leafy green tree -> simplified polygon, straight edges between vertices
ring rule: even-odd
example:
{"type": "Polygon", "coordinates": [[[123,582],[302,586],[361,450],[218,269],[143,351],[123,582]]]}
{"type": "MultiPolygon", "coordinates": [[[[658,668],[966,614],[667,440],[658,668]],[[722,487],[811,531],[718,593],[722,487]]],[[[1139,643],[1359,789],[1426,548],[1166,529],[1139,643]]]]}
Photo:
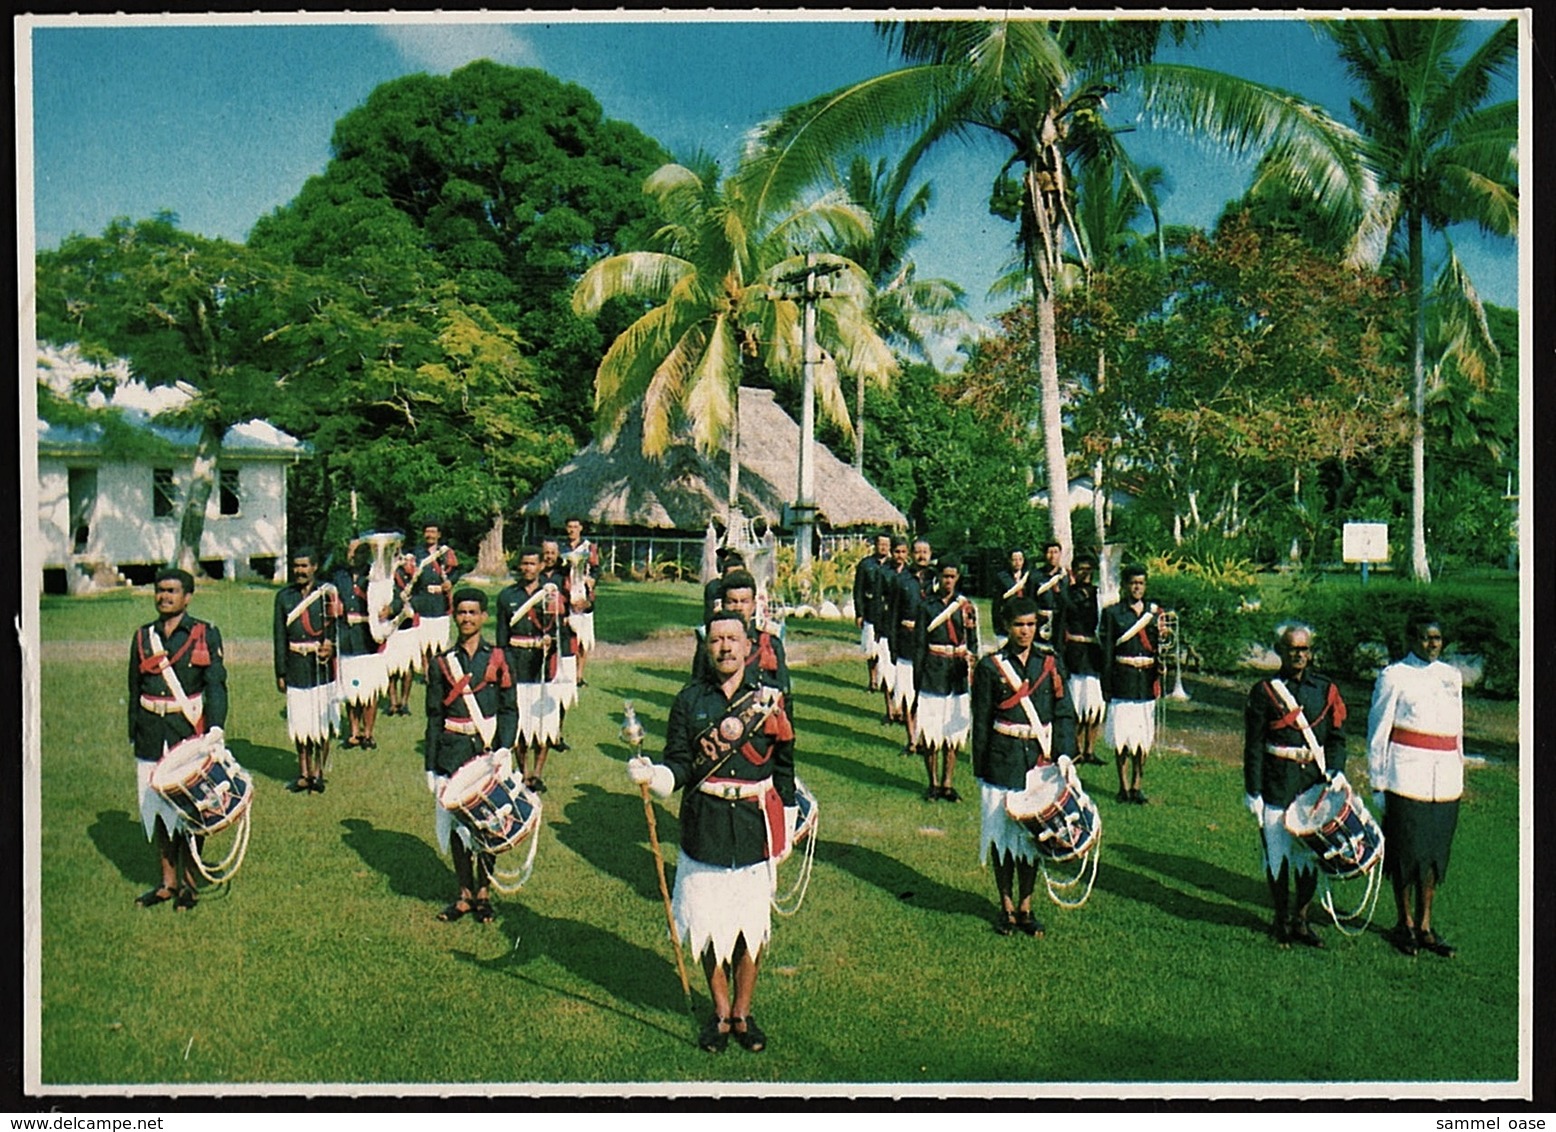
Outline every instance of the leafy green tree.
{"type": "Polygon", "coordinates": [[[1282,157],[1281,170],[1321,198],[1353,192],[1363,179],[1349,131],[1318,109],[1280,91],[1200,69],[1151,63],[1159,42],[1187,31],[1181,23],[1138,20],[1036,20],[1007,18],[991,20],[923,21],[883,25],[882,32],[900,49],[908,65],[817,97],[782,114],[760,130],[758,156],[747,165],[752,197],[767,210],[799,195],[843,155],[895,130],[923,131],[934,140],[976,132],[995,139],[1004,157],[993,180],[996,209],[1019,203],[1019,244],[1029,268],[1035,313],[1042,427],[1055,537],[1071,553],[1068,475],[1053,316],[1065,246],[1074,242],[1072,162],[1098,154],[1118,142],[1102,120],[1103,100],[1127,79],[1142,91],[1148,113],[1243,151],[1276,150],[1282,157]]]}
{"type": "Polygon", "coordinates": [[[186,407],[162,419],[198,428],[189,490],[184,498],[173,562],[196,573],[207,505],[216,482],[223,438],[232,425],[273,414],[291,394],[282,382],[289,330],[310,315],[317,285],[300,272],[275,263],[242,246],[180,231],[175,217],[166,213],[136,222],[116,218],[100,237],[74,235],[37,257],[39,337],[56,344],[81,343],[90,357],[122,356],[128,360],[130,376],[150,387],[183,385],[193,394],[186,407]]]}
{"type": "Polygon", "coordinates": [[[827,298],[818,304],[817,342],[824,354],[816,370],[816,396],[823,416],[848,431],[849,415],[839,376],[850,372],[883,383],[897,373],[897,361],[870,321],[871,281],[857,263],[825,250],[867,237],[869,216],[835,191],[784,213],[760,212],[737,179],[721,179],[717,164],[703,158],[696,169],[672,163],[657,170],[644,185],[664,223],[655,237],[656,250],[628,252],[598,260],[580,279],[573,296],[574,309],[583,315],[600,310],[609,300],[630,297],[648,305],[647,311],[613,340],[594,377],[597,427],[602,435],[614,435],[630,412],[643,412],[643,453],[656,457],[670,445],[682,414],[689,422],[692,439],[703,452],[726,446],[730,456],[728,507],[734,511],[738,498],[737,393],[750,364],[777,380],[794,381],[803,366],[802,311],[792,289],[810,262],[832,273],[827,298]]]}
{"type": "Polygon", "coordinates": [[[1437,303],[1452,303],[1445,317],[1463,330],[1443,336],[1443,346],[1455,349],[1455,364],[1467,372],[1485,369],[1491,349],[1474,313],[1479,305],[1451,257],[1433,292],[1426,287],[1427,236],[1456,223],[1474,223],[1487,232],[1511,237],[1516,231],[1519,205],[1517,182],[1518,109],[1516,99],[1488,103],[1498,80],[1509,78],[1517,56],[1517,26],[1512,20],[1498,26],[1480,46],[1465,54],[1469,27],[1462,19],[1403,19],[1320,21],[1316,26],[1331,39],[1363,97],[1350,104],[1364,142],[1363,152],[1382,189],[1357,216],[1356,261],[1378,264],[1390,250],[1402,252],[1405,287],[1410,300],[1413,391],[1411,570],[1417,581],[1431,581],[1425,522],[1427,488],[1425,462],[1431,308],[1437,303]]]}

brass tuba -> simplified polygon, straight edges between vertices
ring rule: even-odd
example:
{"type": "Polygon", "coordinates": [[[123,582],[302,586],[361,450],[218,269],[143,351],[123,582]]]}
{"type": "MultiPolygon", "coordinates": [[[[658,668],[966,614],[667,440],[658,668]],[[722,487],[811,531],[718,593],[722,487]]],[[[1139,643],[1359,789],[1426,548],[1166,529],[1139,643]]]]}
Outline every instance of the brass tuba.
{"type": "Polygon", "coordinates": [[[381,643],[389,638],[397,628],[398,618],[385,618],[381,616],[383,610],[391,605],[394,594],[393,572],[403,544],[403,534],[397,531],[365,532],[360,539],[372,549],[367,586],[368,622],[373,639],[381,643]]]}

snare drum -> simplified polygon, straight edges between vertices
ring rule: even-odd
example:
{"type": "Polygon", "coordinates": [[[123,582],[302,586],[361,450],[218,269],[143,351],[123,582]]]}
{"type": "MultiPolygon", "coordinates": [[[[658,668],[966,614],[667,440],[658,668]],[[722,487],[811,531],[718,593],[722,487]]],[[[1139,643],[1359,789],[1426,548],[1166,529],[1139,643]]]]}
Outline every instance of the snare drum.
{"type": "Polygon", "coordinates": [[[1038,767],[1036,774],[1030,775],[1027,790],[1008,794],[1005,801],[1007,814],[1026,829],[1034,840],[1039,853],[1050,860],[1063,861],[1085,856],[1094,846],[1101,834],[1101,821],[1096,805],[1082,789],[1072,785],[1054,764],[1038,767]]]}
{"type": "Polygon", "coordinates": [[[500,854],[520,845],[539,828],[542,807],[540,798],[523,785],[521,778],[511,771],[500,770],[490,754],[469,760],[447,781],[440,802],[471,834],[481,852],[500,854]]]}
{"type": "Polygon", "coordinates": [[[184,828],[191,833],[206,835],[217,833],[243,817],[252,801],[252,778],[225,747],[217,735],[209,733],[184,740],[169,750],[153,769],[150,785],[179,812],[184,828]]]}
{"type": "Polygon", "coordinates": [[[1313,852],[1321,869],[1336,879],[1348,879],[1365,874],[1383,859],[1384,841],[1381,829],[1345,779],[1337,776],[1332,782],[1317,784],[1296,798],[1287,808],[1284,820],[1287,831],[1300,840],[1313,852]]]}

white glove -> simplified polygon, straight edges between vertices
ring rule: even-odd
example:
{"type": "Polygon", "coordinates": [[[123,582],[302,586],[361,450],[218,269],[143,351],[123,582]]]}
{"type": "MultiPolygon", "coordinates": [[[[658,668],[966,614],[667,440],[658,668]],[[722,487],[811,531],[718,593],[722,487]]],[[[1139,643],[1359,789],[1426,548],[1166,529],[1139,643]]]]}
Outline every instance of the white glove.
{"type": "Polygon", "coordinates": [[[502,776],[507,776],[512,768],[512,756],[510,748],[505,747],[492,750],[491,755],[495,771],[502,776]]]}
{"type": "Polygon", "coordinates": [[[1060,755],[1056,761],[1056,765],[1066,781],[1073,785],[1077,782],[1077,777],[1073,761],[1068,755],[1060,755]]]}
{"type": "Polygon", "coordinates": [[[674,775],[668,766],[652,763],[645,755],[628,760],[627,769],[629,780],[636,786],[647,785],[651,793],[660,798],[668,798],[674,791],[674,775]]]}
{"type": "Polygon", "coordinates": [[[427,787],[435,799],[438,795],[437,776],[434,771],[428,770],[426,774],[427,787]]]}
{"type": "Polygon", "coordinates": [[[1379,818],[1384,816],[1386,806],[1385,801],[1386,796],[1384,791],[1374,791],[1372,795],[1374,809],[1375,809],[1379,818]]]}
{"type": "Polygon", "coordinates": [[[1343,788],[1350,786],[1346,778],[1343,771],[1333,771],[1328,776],[1328,781],[1332,784],[1343,788]]]}
{"type": "Polygon", "coordinates": [[[629,779],[635,787],[651,783],[653,778],[653,764],[650,759],[644,756],[639,756],[627,760],[627,771],[629,779]]]}
{"type": "Polygon", "coordinates": [[[207,734],[218,744],[224,746],[224,729],[220,726],[214,726],[208,729],[207,734]]]}
{"type": "Polygon", "coordinates": [[[1265,806],[1261,796],[1245,793],[1244,804],[1252,816],[1262,825],[1265,806]]]}
{"type": "Polygon", "coordinates": [[[786,837],[786,844],[793,847],[799,816],[799,806],[785,806],[783,810],[785,823],[786,837]]]}

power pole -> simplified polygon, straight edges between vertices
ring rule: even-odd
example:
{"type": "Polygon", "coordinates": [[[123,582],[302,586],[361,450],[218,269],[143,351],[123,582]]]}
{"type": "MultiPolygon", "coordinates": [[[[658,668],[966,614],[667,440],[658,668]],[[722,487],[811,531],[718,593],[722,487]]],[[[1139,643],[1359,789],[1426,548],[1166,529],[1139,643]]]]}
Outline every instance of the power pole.
{"type": "Polygon", "coordinates": [[[780,282],[786,285],[803,283],[803,290],[797,293],[782,293],[776,297],[803,303],[803,376],[800,448],[798,456],[798,481],[795,501],[791,509],[795,534],[796,568],[802,571],[811,565],[815,519],[813,443],[814,439],[815,366],[817,361],[816,324],[816,303],[827,294],[818,289],[818,280],[842,271],[841,264],[818,265],[816,253],[807,253],[805,271],[781,278],[780,282]]]}

